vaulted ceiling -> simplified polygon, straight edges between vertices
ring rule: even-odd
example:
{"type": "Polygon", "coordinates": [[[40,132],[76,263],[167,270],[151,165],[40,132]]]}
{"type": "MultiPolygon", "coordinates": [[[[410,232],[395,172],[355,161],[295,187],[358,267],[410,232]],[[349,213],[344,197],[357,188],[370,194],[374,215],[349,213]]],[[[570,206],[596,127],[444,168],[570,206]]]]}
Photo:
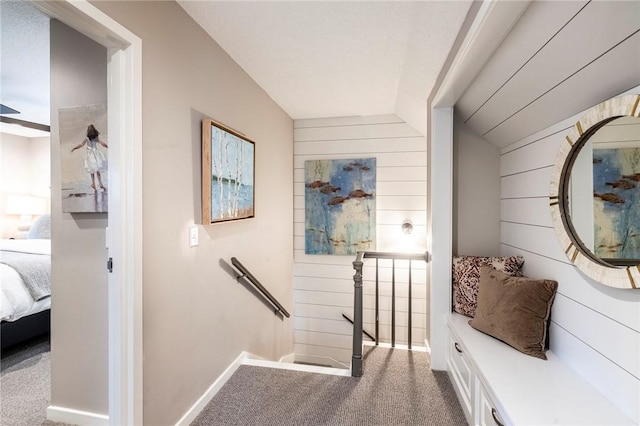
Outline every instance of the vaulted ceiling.
{"type": "Polygon", "coordinates": [[[395,113],[424,134],[426,130],[426,101],[470,7],[471,1],[332,1],[318,2],[296,1],[290,2],[252,1],[244,2],[194,1],[177,1],[265,91],[294,119],[395,113]]]}
{"type": "MultiPolygon", "coordinates": [[[[260,1],[198,1],[178,0],[180,4],[293,119],[394,113],[424,134],[426,130],[426,101],[471,5],[471,1],[330,1],[318,2],[296,1],[282,2],[260,1]]],[[[460,98],[455,109],[457,115],[473,130],[499,147],[588,108],[616,94],[640,85],[640,1],[573,0],[569,1],[534,1],[529,4],[502,43],[489,49],[489,59],[460,98]]],[[[49,125],[48,18],[26,2],[2,1],[0,5],[0,52],[2,56],[0,102],[22,112],[16,118],[49,125]]]]}

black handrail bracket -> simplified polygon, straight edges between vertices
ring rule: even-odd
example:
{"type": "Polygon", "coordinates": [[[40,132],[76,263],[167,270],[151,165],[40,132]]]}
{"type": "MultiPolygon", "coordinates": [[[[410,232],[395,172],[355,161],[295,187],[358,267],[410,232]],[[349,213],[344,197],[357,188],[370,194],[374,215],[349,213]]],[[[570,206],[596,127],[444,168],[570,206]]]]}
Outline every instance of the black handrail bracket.
{"type": "Polygon", "coordinates": [[[280,303],[251,273],[243,264],[234,257],[232,257],[231,260],[232,265],[243,275],[239,275],[235,278],[238,280],[245,278],[273,305],[275,314],[280,313],[289,319],[290,315],[288,312],[280,303]]]}

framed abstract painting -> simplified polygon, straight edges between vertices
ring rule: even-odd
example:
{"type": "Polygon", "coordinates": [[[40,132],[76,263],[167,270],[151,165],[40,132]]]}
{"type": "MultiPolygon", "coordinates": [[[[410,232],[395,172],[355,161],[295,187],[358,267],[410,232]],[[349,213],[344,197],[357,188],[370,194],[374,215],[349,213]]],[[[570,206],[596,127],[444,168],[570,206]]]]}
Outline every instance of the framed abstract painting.
{"type": "Polygon", "coordinates": [[[202,223],[207,224],[252,218],[255,212],[255,143],[243,135],[211,119],[202,121],[202,223]]]}
{"type": "Polygon", "coordinates": [[[375,250],[376,242],[376,158],[371,158],[358,159],[310,160],[305,162],[305,254],[353,255],[358,251],[375,250]]]}

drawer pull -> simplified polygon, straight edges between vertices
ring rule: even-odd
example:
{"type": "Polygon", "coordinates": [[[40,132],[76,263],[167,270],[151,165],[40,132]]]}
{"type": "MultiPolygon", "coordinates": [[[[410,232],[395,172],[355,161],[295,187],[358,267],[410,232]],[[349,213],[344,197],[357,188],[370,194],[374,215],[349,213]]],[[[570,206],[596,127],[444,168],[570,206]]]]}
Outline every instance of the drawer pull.
{"type": "Polygon", "coordinates": [[[457,342],[454,342],[454,347],[458,353],[463,353],[462,349],[460,347],[457,342]]]}
{"type": "Polygon", "coordinates": [[[498,426],[504,426],[504,422],[503,424],[502,421],[500,421],[497,415],[497,410],[496,412],[495,408],[492,408],[491,410],[491,414],[494,420],[498,426]]]}

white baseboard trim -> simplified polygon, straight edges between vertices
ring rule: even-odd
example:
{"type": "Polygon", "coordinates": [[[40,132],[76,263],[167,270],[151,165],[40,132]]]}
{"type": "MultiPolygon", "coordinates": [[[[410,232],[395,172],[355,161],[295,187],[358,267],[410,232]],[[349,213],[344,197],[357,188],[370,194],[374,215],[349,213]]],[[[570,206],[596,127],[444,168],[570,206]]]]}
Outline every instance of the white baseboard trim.
{"type": "Polygon", "coordinates": [[[243,351],[227,368],[214,382],[205,392],[182,417],[176,424],[176,426],[188,426],[197,416],[211,400],[241,365],[252,356],[247,352],[243,351]]]}
{"type": "Polygon", "coordinates": [[[294,363],[296,359],[296,355],[295,353],[291,353],[280,358],[281,359],[277,362],[284,363],[294,363]]]}
{"type": "Polygon", "coordinates": [[[426,352],[430,354],[431,353],[431,349],[429,343],[427,339],[425,339],[424,342],[426,350],[426,352]]]}
{"type": "Polygon", "coordinates": [[[301,364],[285,363],[271,361],[251,359],[246,359],[243,364],[246,365],[271,368],[276,369],[283,369],[293,371],[307,372],[321,374],[341,376],[350,376],[350,370],[342,368],[323,367],[321,366],[301,364]]]}
{"type": "Polygon", "coordinates": [[[53,422],[57,422],[87,426],[109,426],[109,419],[108,415],[100,414],[51,405],[47,409],[46,415],[47,419],[53,422]]]}
{"type": "MultiPolygon", "coordinates": [[[[421,346],[417,346],[412,344],[412,351],[417,352],[430,352],[430,348],[421,346]]],[[[408,345],[404,344],[395,344],[395,347],[393,349],[405,350],[409,350],[408,345]]],[[[380,347],[391,349],[392,347],[390,343],[382,343],[382,342],[377,345],[380,347]]],[[[365,346],[376,346],[375,342],[364,341],[363,344],[365,346]]]]}
{"type": "Polygon", "coordinates": [[[326,356],[322,356],[303,354],[293,354],[295,359],[287,362],[298,362],[305,363],[314,364],[322,366],[328,366],[328,368],[346,369],[350,369],[350,365],[345,364],[333,358],[326,356]]]}

